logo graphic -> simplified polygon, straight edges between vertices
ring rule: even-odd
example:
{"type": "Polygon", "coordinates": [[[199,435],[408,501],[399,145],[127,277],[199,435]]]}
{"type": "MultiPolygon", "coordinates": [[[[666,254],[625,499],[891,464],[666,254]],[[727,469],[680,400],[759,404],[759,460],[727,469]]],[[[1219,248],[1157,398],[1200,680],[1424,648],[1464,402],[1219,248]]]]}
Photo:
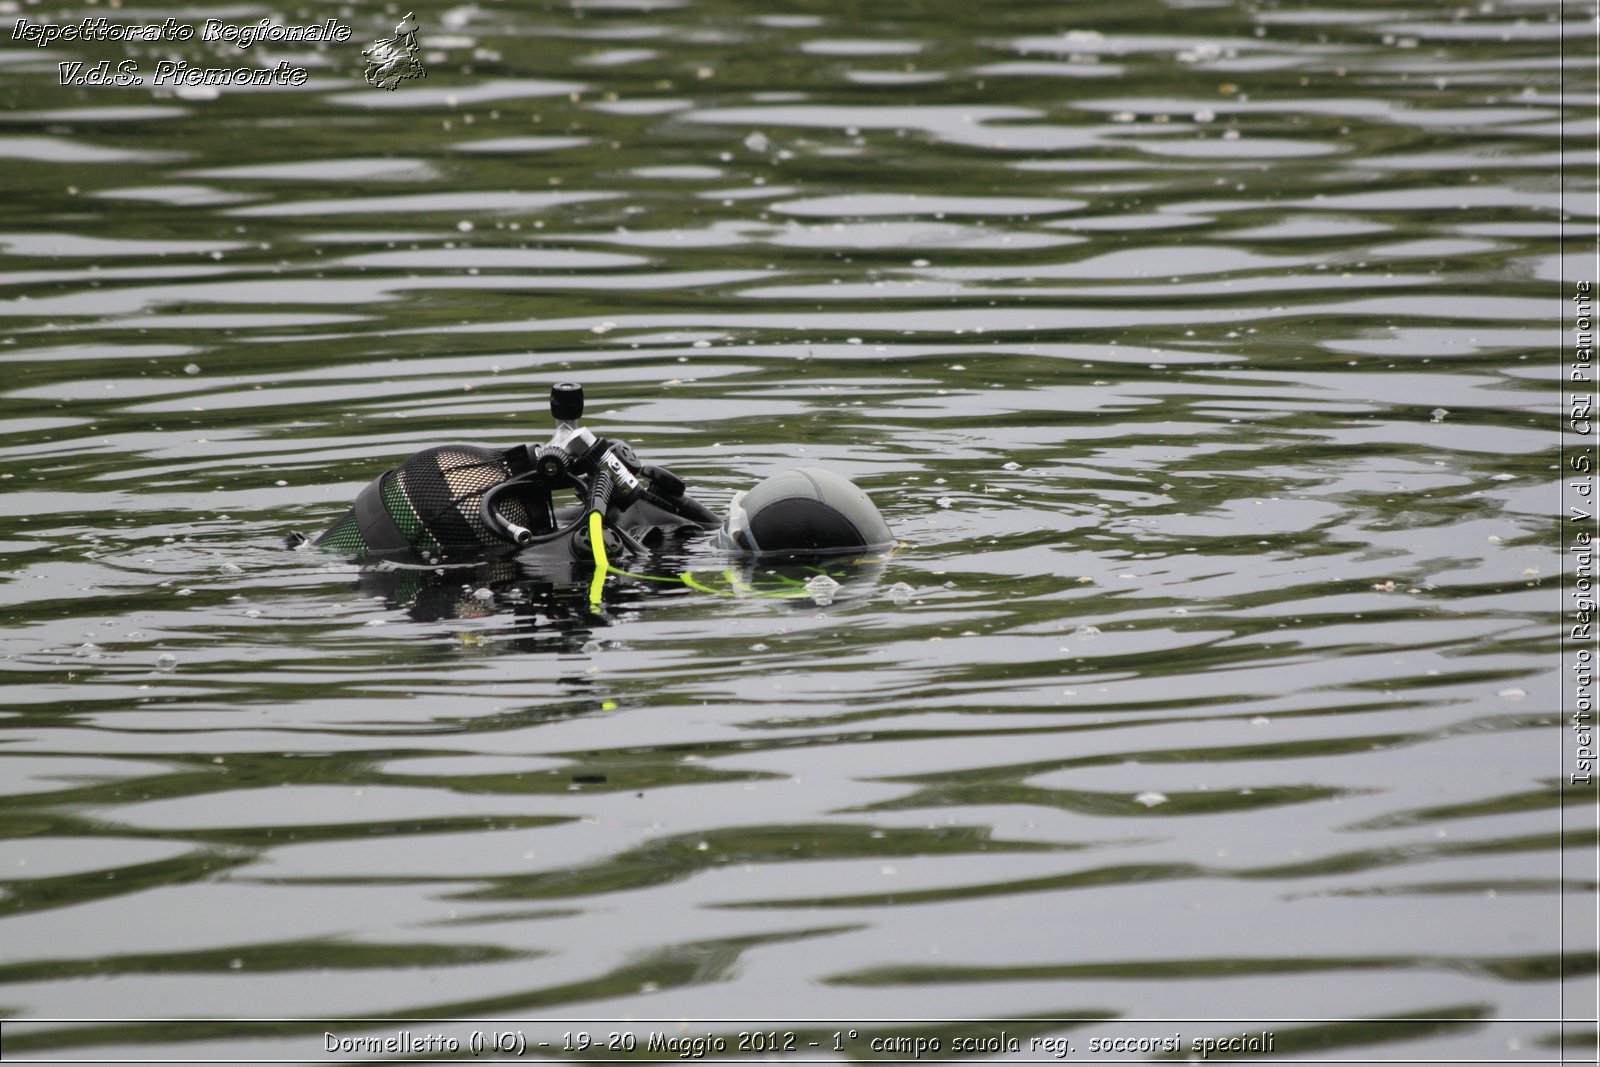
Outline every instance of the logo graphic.
{"type": "Polygon", "coordinates": [[[414,14],[408,12],[397,26],[392,37],[376,41],[361,53],[368,60],[364,75],[367,82],[374,87],[393,91],[401,81],[425,77],[428,73],[416,55],[420,47],[417,36],[419,25],[414,21],[414,14]]]}

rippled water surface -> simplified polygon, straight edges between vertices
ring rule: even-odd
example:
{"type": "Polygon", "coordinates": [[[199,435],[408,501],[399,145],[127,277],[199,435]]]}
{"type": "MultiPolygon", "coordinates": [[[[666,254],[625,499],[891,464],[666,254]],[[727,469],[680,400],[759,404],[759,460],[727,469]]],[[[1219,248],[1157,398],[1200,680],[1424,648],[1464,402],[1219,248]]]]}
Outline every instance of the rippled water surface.
{"type": "Polygon", "coordinates": [[[860,1034],[1093,1041],[1273,1032],[1288,1058],[1546,1060],[1593,1002],[1593,795],[1562,790],[1559,364],[1570,279],[1592,275],[1594,8],[1543,2],[730,4],[724,0],[417,1],[427,71],[391,93],[362,82],[360,48],[389,33],[404,8],[5,4],[6,20],[341,19],[347,44],[132,43],[0,47],[0,1012],[13,1056],[314,1057],[324,1023],[277,1027],[26,1020],[186,1018],[374,1019],[340,1031],[392,1033],[397,1018],[854,1020],[860,1034]],[[554,381],[581,381],[590,425],[626,438],[717,508],[754,480],[802,462],[866,487],[906,545],[828,602],[745,594],[765,579],[703,548],[670,562],[697,570],[709,591],[616,578],[590,611],[580,583],[530,581],[511,570],[415,580],[280,546],[331,523],[361,486],[414,449],[544,439],[554,381]],[[213,90],[59,85],[58,62],[160,60],[307,69],[302,86],[213,90]]]}

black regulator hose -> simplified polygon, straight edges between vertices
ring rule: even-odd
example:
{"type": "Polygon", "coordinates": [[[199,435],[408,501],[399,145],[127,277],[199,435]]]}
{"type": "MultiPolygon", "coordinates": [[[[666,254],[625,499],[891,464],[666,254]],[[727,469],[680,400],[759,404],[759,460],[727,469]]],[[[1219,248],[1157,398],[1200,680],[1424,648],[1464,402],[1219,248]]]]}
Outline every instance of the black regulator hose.
{"type": "Polygon", "coordinates": [[[499,495],[518,486],[518,482],[512,481],[495,486],[483,493],[480,499],[480,517],[486,529],[498,536],[511,541],[519,546],[528,544],[535,538],[532,531],[506,518],[495,509],[494,504],[499,495]]]}

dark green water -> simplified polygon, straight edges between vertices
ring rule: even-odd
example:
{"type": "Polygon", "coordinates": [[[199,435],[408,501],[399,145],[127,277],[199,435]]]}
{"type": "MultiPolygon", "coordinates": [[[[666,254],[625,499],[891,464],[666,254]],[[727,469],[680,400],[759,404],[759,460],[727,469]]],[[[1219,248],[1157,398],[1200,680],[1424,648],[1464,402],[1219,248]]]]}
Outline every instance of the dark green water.
{"type": "MultiPolygon", "coordinates": [[[[383,93],[362,83],[360,50],[405,12],[368,5],[184,7],[0,4],[0,598],[0,1017],[8,1056],[316,1059],[325,1032],[389,1035],[399,1024],[66,1023],[63,1019],[590,1019],[546,1026],[737,1032],[739,1019],[787,1023],[810,1058],[873,1058],[869,1036],[957,1037],[1006,1031],[1043,1060],[1148,1059],[1161,1053],[1090,1042],[1272,1031],[1280,1058],[1537,1061],[1594,1051],[1594,793],[1563,788],[1561,338],[1573,279],[1593,277],[1594,7],[1574,4],[859,3],[761,8],[712,0],[415,5],[428,76],[383,93]],[[874,495],[906,547],[828,604],[613,583],[599,618],[576,586],[456,575],[421,589],[280,546],[285,533],[326,527],[376,473],[427,444],[544,439],[548,385],[572,377],[589,389],[589,423],[677,470],[709,504],[800,462],[846,473],[874,495]],[[345,21],[346,44],[24,44],[9,37],[17,16],[66,22],[345,21]],[[58,62],[168,59],[309,70],[301,87],[216,90],[61,86],[58,62]]],[[[715,577],[727,564],[708,549],[683,562],[715,577]]]]}

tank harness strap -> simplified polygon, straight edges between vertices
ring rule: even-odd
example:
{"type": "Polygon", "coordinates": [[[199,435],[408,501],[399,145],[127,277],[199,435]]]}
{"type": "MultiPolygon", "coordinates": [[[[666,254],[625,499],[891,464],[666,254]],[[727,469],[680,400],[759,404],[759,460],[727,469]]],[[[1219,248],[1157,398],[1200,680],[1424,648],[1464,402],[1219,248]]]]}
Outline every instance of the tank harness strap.
{"type": "Polygon", "coordinates": [[[369,551],[378,552],[393,552],[410,550],[412,546],[393,519],[383,499],[383,488],[395,475],[395,471],[391,470],[369,484],[357,497],[353,506],[353,512],[363,539],[369,551]]]}

